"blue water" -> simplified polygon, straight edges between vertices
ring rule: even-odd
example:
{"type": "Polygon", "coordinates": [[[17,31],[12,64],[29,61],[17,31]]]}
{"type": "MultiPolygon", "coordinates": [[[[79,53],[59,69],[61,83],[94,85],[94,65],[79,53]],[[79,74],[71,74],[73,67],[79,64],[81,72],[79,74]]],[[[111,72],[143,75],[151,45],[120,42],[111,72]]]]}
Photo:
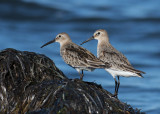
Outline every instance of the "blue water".
{"type": "MultiPolygon", "coordinates": [[[[147,113],[160,113],[160,43],[160,13],[159,0],[136,0],[132,1],[124,0],[114,2],[110,0],[91,1],[83,0],[67,0],[69,1],[61,0],[40,0],[26,0],[20,1],[0,1],[0,50],[7,48],[14,48],[18,50],[32,51],[46,55],[52,59],[58,67],[60,69],[70,78],[79,78],[77,71],[76,71],[64,63],[59,54],[59,44],[57,43],[48,46],[42,49],[39,47],[51,40],[60,32],[67,32],[75,43],[79,44],[91,36],[96,29],[102,28],[107,30],[109,35],[111,44],[125,55],[133,65],[136,68],[145,72],[144,78],[120,78],[121,82],[119,93],[119,99],[126,103],[131,104],[134,108],[138,108],[147,113]]],[[[114,91],[114,80],[106,71],[97,69],[93,72],[85,72],[84,81],[91,81],[102,85],[104,88],[113,93],[114,91]]],[[[82,46],[86,48],[96,55],[97,45],[97,41],[92,41],[82,46]]]]}

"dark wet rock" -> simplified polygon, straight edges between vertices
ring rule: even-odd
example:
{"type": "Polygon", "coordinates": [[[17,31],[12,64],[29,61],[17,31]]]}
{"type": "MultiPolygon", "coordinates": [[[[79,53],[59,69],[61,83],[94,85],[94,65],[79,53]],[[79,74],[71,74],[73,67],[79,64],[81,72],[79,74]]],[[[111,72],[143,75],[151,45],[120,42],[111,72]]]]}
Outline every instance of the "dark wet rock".
{"type": "Polygon", "coordinates": [[[56,67],[52,60],[44,55],[33,53],[34,52],[19,51],[12,49],[6,49],[0,52],[0,109],[0,113],[17,113],[42,114],[53,113],[66,114],[64,113],[72,114],[77,113],[75,114],[80,114],[91,113],[89,114],[97,113],[101,114],[112,113],[140,113],[139,109],[133,109],[131,106],[124,103],[115,98],[111,97],[112,94],[105,90],[99,85],[92,82],[83,82],[78,79],[70,80],[56,67]]]}

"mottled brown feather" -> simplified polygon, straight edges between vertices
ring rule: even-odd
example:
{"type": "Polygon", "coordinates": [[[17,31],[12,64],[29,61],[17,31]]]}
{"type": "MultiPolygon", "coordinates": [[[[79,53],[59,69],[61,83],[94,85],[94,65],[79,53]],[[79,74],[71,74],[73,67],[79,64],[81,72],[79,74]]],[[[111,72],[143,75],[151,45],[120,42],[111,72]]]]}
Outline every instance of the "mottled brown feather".
{"type": "Polygon", "coordinates": [[[99,50],[99,59],[100,59],[105,62],[107,62],[112,65],[112,69],[118,69],[120,70],[133,72],[139,75],[140,76],[141,76],[140,73],[145,73],[145,72],[134,69],[128,60],[122,53],[115,49],[112,45],[108,44],[107,44],[105,48],[99,50]]]}
{"type": "Polygon", "coordinates": [[[92,54],[92,53],[85,49],[73,43],[71,43],[61,48],[61,55],[66,63],[71,66],[75,68],[86,68],[84,67],[89,68],[106,68],[111,66],[105,66],[107,65],[92,54]]]}

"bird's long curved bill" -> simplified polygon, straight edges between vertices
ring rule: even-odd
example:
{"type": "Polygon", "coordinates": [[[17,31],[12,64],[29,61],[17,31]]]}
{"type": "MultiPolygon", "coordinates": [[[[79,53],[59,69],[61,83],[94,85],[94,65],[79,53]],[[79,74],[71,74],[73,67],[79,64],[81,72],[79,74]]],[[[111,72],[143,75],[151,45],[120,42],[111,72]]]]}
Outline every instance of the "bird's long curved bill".
{"type": "Polygon", "coordinates": [[[94,39],[94,36],[92,36],[92,37],[85,41],[80,44],[81,45],[89,41],[94,39]]]}
{"type": "Polygon", "coordinates": [[[42,46],[40,47],[43,48],[45,46],[55,42],[55,38],[54,40],[48,42],[42,46]]]}

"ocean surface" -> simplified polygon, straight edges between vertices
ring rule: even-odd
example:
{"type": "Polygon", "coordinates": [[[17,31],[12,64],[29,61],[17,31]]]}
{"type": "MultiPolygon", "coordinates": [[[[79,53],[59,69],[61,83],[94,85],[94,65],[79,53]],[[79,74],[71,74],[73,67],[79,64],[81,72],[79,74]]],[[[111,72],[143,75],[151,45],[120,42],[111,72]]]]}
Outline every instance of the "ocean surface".
{"type": "MultiPolygon", "coordinates": [[[[143,78],[134,77],[128,78],[121,77],[120,79],[121,83],[119,91],[119,98],[120,100],[129,104],[135,108],[141,109],[142,112],[158,114],[160,111],[160,5],[160,0],[136,0],[132,1],[124,0],[119,1],[103,0],[96,1],[84,0],[22,0],[4,1],[0,0],[0,50],[7,48],[14,48],[18,50],[35,52],[37,53],[44,54],[53,60],[59,69],[63,71],[67,77],[74,79],[80,77],[76,70],[64,63],[59,53],[60,49],[58,43],[51,44],[41,49],[40,47],[45,43],[53,39],[59,32],[67,32],[74,43],[78,44],[92,36],[95,30],[102,28],[107,30],[108,32],[111,44],[125,55],[135,68],[146,72],[143,78]]],[[[84,81],[95,82],[102,85],[103,88],[113,93],[114,91],[114,78],[103,69],[98,69],[93,72],[89,72],[85,71],[84,81]]],[[[96,55],[97,45],[97,41],[95,40],[82,45],[82,46],[96,55]]]]}

